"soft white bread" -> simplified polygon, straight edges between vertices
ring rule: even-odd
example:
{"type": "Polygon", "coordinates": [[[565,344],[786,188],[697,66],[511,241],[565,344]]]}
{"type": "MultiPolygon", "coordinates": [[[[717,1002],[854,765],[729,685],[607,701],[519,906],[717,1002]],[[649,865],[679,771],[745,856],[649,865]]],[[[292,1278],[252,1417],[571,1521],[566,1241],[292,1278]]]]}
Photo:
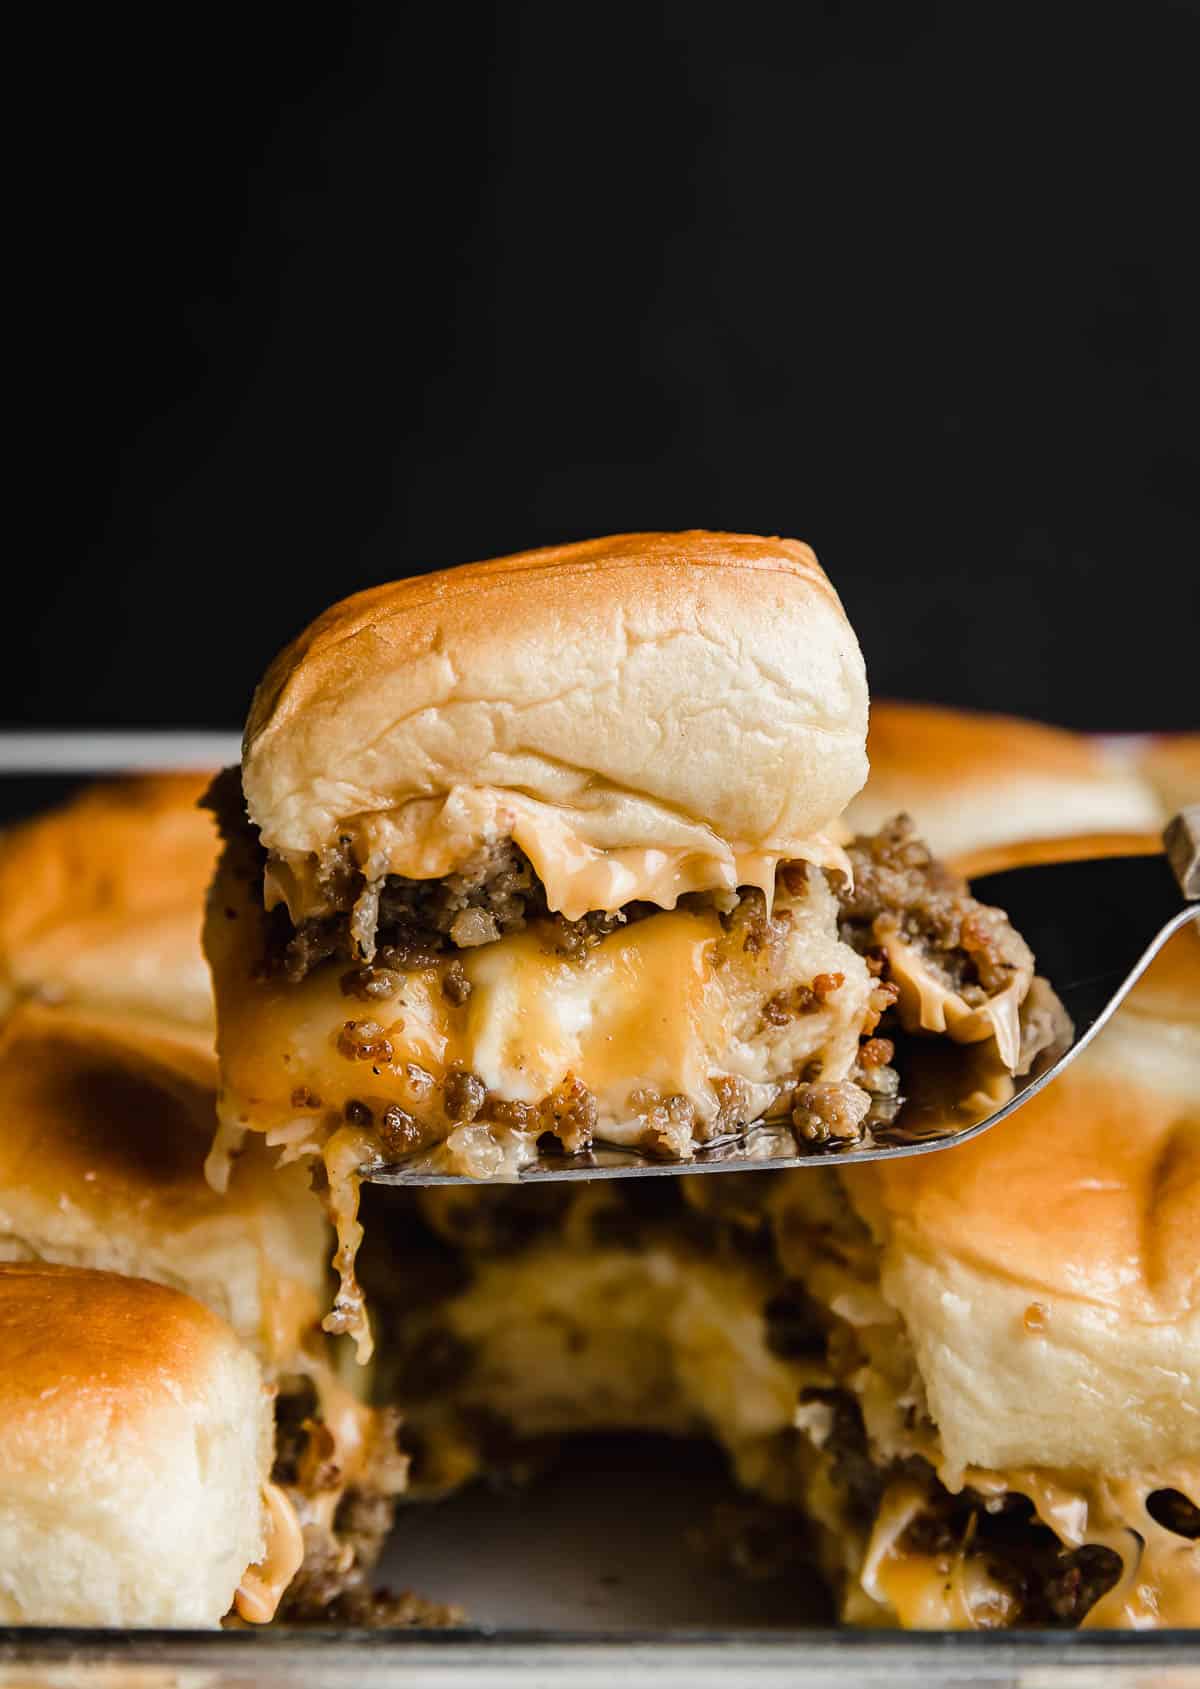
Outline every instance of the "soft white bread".
{"type": "Polygon", "coordinates": [[[205,1035],[28,1001],[17,1008],[0,1030],[0,1260],[41,1260],[135,1275],[186,1290],[226,1319],[274,1373],[291,1371],[319,1321],[328,1246],[326,1223],[304,1168],[275,1168],[269,1152],[249,1145],[231,1194],[219,1197],[205,1182],[203,1167],[215,1122],[215,1060],[205,1035]]]}
{"type": "Polygon", "coordinates": [[[871,771],[867,786],[850,807],[847,820],[857,830],[872,831],[899,811],[909,812],[934,853],[951,856],[1010,841],[1030,841],[1097,832],[1156,835],[1165,820],[1161,798],[1131,759],[1114,753],[1105,741],[1011,717],[889,701],[873,703],[868,743],[871,771]]]}
{"type": "Polygon", "coordinates": [[[197,807],[210,777],[180,774],[141,778],[92,786],[64,806],[0,836],[0,1011],[23,997],[82,1004],[211,1027],[213,1016],[209,978],[199,942],[204,898],[218,845],[212,817],[197,807]]]}
{"type": "MultiPolygon", "coordinates": [[[[808,547],[790,540],[694,532],[628,535],[525,553],[381,586],[333,606],[272,664],[257,691],[244,739],[243,780],[248,809],[266,847],[297,868],[346,839],[371,878],[390,871],[427,879],[448,873],[485,837],[508,832],[534,861],[556,907],[571,913],[570,873],[589,852],[673,851],[730,867],[734,854],[804,855],[807,842],[831,823],[865,779],[866,684],[861,654],[836,594],[808,547]]],[[[583,907],[615,907],[637,893],[618,878],[583,907]]],[[[310,911],[303,881],[285,878],[280,887],[295,917],[310,911]]]]}
{"type": "Polygon", "coordinates": [[[272,1449],[272,1405],[254,1360],[227,1327],[197,1301],[139,1279],[39,1265],[0,1266],[0,1622],[13,1625],[214,1627],[229,1610],[248,1567],[261,1558],[268,1543],[264,1499],[272,1449]]]}

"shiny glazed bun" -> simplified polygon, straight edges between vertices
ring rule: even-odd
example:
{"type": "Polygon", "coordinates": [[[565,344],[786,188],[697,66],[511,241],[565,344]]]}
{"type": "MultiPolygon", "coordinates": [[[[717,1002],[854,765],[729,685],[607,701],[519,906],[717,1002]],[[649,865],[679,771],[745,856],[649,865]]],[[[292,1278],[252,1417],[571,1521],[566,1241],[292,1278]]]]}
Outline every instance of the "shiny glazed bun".
{"type": "Polygon", "coordinates": [[[853,827],[870,832],[900,810],[911,814],[933,851],[953,856],[989,845],[1097,832],[1157,835],[1165,819],[1159,797],[1133,764],[1096,739],[1012,717],[887,701],[873,703],[868,743],[871,771],[867,786],[851,806],[847,819],[853,827]]]}
{"type": "Polygon", "coordinates": [[[560,848],[734,850],[788,855],[834,820],[865,778],[866,685],[861,654],[840,602],[809,547],[790,540],[693,532],[628,535],[520,554],[370,589],[332,607],[273,663],[257,692],[245,735],[242,778],[249,811],[268,849],[285,858],[327,852],[346,837],[369,875],[390,871],[427,879],[448,873],[480,838],[506,831],[542,869],[548,826],[560,848]]]}
{"type": "Polygon", "coordinates": [[[131,779],[89,787],[63,807],[0,835],[0,1010],[26,996],[176,1020],[207,1029],[212,1025],[211,985],[199,942],[205,893],[216,860],[217,840],[212,817],[197,807],[211,776],[182,774],[131,779]]]}
{"type": "Polygon", "coordinates": [[[67,1626],[215,1626],[230,1609],[242,1579],[267,1548],[267,1512],[264,1504],[272,1447],[271,1398],[250,1355],[216,1316],[183,1294],[141,1280],[37,1264],[0,1268],[0,1623],[67,1626]]]}

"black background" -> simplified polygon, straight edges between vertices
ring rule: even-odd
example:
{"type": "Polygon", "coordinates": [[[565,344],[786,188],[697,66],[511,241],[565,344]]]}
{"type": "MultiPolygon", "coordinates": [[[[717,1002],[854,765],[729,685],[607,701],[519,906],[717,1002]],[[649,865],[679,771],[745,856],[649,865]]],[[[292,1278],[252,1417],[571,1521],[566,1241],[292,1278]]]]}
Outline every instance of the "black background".
{"type": "Polygon", "coordinates": [[[26,433],[47,482],[35,547],[21,553],[1,715],[11,723],[236,725],[265,660],[327,602],[369,582],[526,546],[637,527],[711,526],[798,535],[815,544],[859,629],[874,691],[1020,711],[1087,728],[1195,727],[1200,539],[1200,267],[1195,249],[1200,8],[1142,0],[1131,5],[705,4],[178,8],[51,17],[49,55],[28,67],[38,113],[17,162],[38,177],[18,264],[31,298],[10,330],[37,362],[26,433]]]}

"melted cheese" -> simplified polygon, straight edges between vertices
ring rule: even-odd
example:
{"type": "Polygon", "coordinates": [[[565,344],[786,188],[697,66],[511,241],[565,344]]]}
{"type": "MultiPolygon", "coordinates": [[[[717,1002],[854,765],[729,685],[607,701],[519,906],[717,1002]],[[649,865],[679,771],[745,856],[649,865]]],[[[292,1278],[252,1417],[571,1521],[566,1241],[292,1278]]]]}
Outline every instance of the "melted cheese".
{"type": "Polygon", "coordinates": [[[288,1492],[303,1528],[316,1525],[322,1532],[335,1533],[338,1509],[348,1490],[367,1479],[372,1490],[398,1494],[405,1486],[408,1459],[396,1452],[389,1470],[368,1471],[378,1432],[376,1413],[343,1384],[324,1359],[310,1366],[310,1375],[317,1391],[318,1407],[317,1424],[311,1429],[309,1446],[301,1460],[297,1483],[288,1492]],[[322,1473],[319,1485],[309,1483],[305,1465],[313,1458],[322,1473]]]}
{"type": "MultiPolygon", "coordinates": [[[[319,968],[297,985],[254,979],[238,944],[211,944],[221,1020],[223,1138],[209,1168],[219,1178],[243,1128],[262,1130],[291,1157],[320,1148],[331,1116],[356,1099],[378,1113],[393,1103],[430,1122],[429,1084],[457,1065],[479,1074],[488,1090],[507,1100],[536,1104],[571,1076],[594,1094],[599,1112],[599,1135],[616,1143],[639,1139],[645,1124],[630,1107],[630,1093],[641,1088],[689,1098],[701,1122],[711,1121],[720,1105],[712,1080],[730,1076],[747,1084],[754,1105],[766,1108],[809,1060],[819,1056],[830,1081],[850,1073],[867,1010],[871,982],[863,961],[837,939],[835,901],[817,877],[807,899],[795,906],[785,939],[749,952],[725,933],[715,912],[664,912],[619,929],[577,961],[555,951],[553,932],[537,927],[453,957],[428,970],[404,976],[393,998],[364,1002],[342,992],[340,967],[319,968]],[[797,1016],[780,1028],[762,1023],[766,1000],[823,973],[841,973],[844,982],[817,1012],[797,1016]],[[338,1039],[349,1020],[375,1027],[366,1060],[346,1054],[338,1039]],[[442,984],[453,959],[464,969],[472,991],[463,1005],[449,1001],[442,984]]],[[[218,923],[215,938],[226,939],[229,929],[218,923]]]]}
{"type": "Polygon", "coordinates": [[[696,1098],[704,1093],[715,1058],[726,1038],[729,999],[714,969],[712,952],[721,932],[716,917],[675,914],[649,920],[601,945],[585,967],[547,953],[537,934],[525,932],[505,944],[484,947],[468,966],[474,989],[467,1007],[466,1041],[473,1054],[473,1066],[488,1086],[531,1104],[549,1093],[572,1071],[599,1097],[606,1116],[615,1117],[624,1106],[632,1081],[696,1098]]]}
{"type": "Polygon", "coordinates": [[[975,1008],[936,978],[915,947],[892,935],[883,940],[893,980],[900,993],[896,1007],[906,1032],[926,1031],[946,1035],[958,1043],[975,1043],[994,1038],[1004,1066],[1011,1072],[1017,1069],[1021,1044],[1020,1009],[1033,981],[1033,967],[1018,969],[1010,985],[975,1008]]]}
{"type": "MultiPolygon", "coordinates": [[[[257,977],[247,958],[260,952],[262,915],[248,886],[229,874],[218,883],[210,911],[207,939],[219,1006],[222,1082],[220,1124],[206,1170],[220,1189],[247,1130],[262,1131],[283,1160],[324,1155],[342,1286],[331,1328],[355,1332],[363,1360],[372,1346],[352,1263],[362,1233],[357,1214],[359,1170],[380,1155],[377,1142],[344,1124],[349,1103],[361,1104],[377,1122],[393,1104],[419,1119],[439,1168],[476,1177],[512,1178],[536,1149],[537,1131],[450,1121],[442,1112],[440,1082],[453,1067],[475,1072],[495,1098],[534,1105],[571,1079],[590,1091],[597,1108],[596,1136],[603,1141],[641,1143],[647,1128],[633,1093],[683,1096],[692,1106],[698,1142],[719,1112],[723,1083],[737,1081],[743,1118],[753,1119],[785,1100],[808,1062],[817,1059],[830,1082],[850,1074],[870,1007],[872,980],[864,961],[838,939],[836,901],[824,876],[813,872],[801,897],[782,899],[767,941],[747,949],[742,929],[726,931],[715,911],[664,911],[618,929],[577,960],[556,951],[554,930],[538,927],[445,959],[432,969],[400,976],[393,997],[364,1002],[342,991],[343,967],[319,967],[298,984],[257,977]],[[842,979],[811,1012],[765,1019],[765,1004],[824,973],[842,979]],[[443,987],[450,966],[461,966],[472,988],[466,1002],[452,1001],[443,987]],[[345,1033],[352,1021],[365,1053],[345,1033]]],[[[676,1153],[690,1154],[693,1140],[685,1115],[676,1153]]]]}
{"type": "Polygon", "coordinates": [[[338,1378],[327,1360],[323,1356],[311,1362],[310,1373],[317,1393],[320,1418],[331,1438],[333,1457],[337,1462],[344,1484],[348,1486],[358,1480],[365,1471],[368,1451],[374,1432],[375,1415],[373,1409],[358,1397],[338,1378]]]}
{"type": "Polygon", "coordinates": [[[372,1358],[374,1346],[364,1298],[356,1277],[355,1264],[364,1233],[357,1214],[361,1182],[360,1169],[379,1157],[375,1145],[362,1131],[343,1127],[333,1133],[323,1148],[322,1156],[327,1173],[331,1213],[337,1238],[334,1266],[339,1276],[339,1288],[334,1310],[323,1320],[323,1329],[333,1333],[347,1331],[355,1337],[358,1361],[363,1365],[372,1358]]]}
{"type": "MultiPolygon", "coordinates": [[[[1200,1545],[1165,1529],[1146,1511],[1146,1499],[1157,1489],[1174,1488],[1200,1496],[1200,1467],[1167,1475],[1144,1474],[1122,1479],[1036,1470],[967,1473],[967,1483],[984,1494],[1022,1493],[1032,1501],[1038,1517],[1070,1551],[1088,1544],[1111,1548],[1122,1560],[1123,1573],[1114,1587],[1097,1601],[1082,1621],[1084,1628],[1200,1627],[1200,1545]]],[[[881,1503],[859,1575],[860,1586],[874,1603],[895,1613],[904,1628],[991,1628],[1012,1620],[1012,1596],[988,1577],[983,1558],[972,1558],[969,1541],[954,1553],[936,1557],[900,1547],[906,1527],[924,1510],[928,1499],[922,1486],[902,1479],[889,1486],[881,1503]]]]}
{"type": "Polygon", "coordinates": [[[247,1569],[237,1590],[235,1604],[237,1612],[250,1623],[263,1624],[272,1619],[284,1592],[299,1569],[304,1557],[303,1535],[294,1510],[287,1496],[275,1484],[266,1484],[263,1491],[266,1544],[262,1558],[247,1569]]]}
{"type": "Polygon", "coordinates": [[[889,1487],[881,1503],[860,1575],[860,1584],[873,1601],[894,1611],[905,1629],[974,1629],[1002,1627],[1015,1616],[1013,1595],[989,1575],[984,1564],[970,1555],[968,1543],[954,1553],[939,1557],[904,1551],[899,1544],[909,1524],[925,1509],[927,1496],[919,1484],[900,1480],[889,1487]]]}
{"type": "Polygon", "coordinates": [[[1168,1473],[1132,1475],[1122,1478],[1028,1470],[999,1474],[970,1473],[969,1483],[984,1490],[990,1482],[1028,1496],[1042,1522],[1069,1548],[1096,1543],[1116,1551],[1125,1569],[1117,1585],[1098,1601],[1082,1622],[1086,1628],[1121,1628],[1200,1627],[1200,1543],[1188,1541],[1157,1523],[1146,1508],[1147,1498],[1158,1489],[1174,1488],[1193,1498],[1200,1497],[1199,1465],[1168,1473]]]}

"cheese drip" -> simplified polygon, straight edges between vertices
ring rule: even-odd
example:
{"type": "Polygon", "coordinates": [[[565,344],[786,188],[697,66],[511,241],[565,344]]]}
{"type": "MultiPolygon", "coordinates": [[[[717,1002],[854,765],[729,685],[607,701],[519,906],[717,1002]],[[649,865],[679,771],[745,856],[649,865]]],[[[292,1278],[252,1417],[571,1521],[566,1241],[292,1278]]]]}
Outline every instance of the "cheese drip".
{"type": "Polygon", "coordinates": [[[238,1614],[250,1623],[265,1624],[273,1618],[283,1594],[299,1569],[304,1557],[303,1537],[292,1503],[278,1486],[268,1483],[262,1491],[265,1516],[265,1548],[261,1559],[246,1569],[236,1594],[235,1604],[238,1614]]]}
{"type": "Polygon", "coordinates": [[[1200,1628],[1200,1544],[1182,1537],[1160,1525],[1147,1510],[1146,1501],[1157,1490],[1176,1489],[1194,1500],[1200,1496],[1200,1464],[1169,1473],[1137,1474],[1122,1478],[1028,1470],[1004,1474],[971,1474],[969,1482],[982,1489],[987,1479],[1030,1497],[1039,1518],[1071,1549],[1095,1543],[1115,1550],[1125,1570],[1115,1586],[1094,1605],[1083,1621],[1084,1628],[1200,1628]]]}
{"type": "Polygon", "coordinates": [[[323,1329],[334,1334],[349,1333],[354,1337],[358,1362],[365,1365],[374,1355],[374,1343],[363,1295],[354,1267],[364,1234],[358,1215],[362,1168],[380,1160],[377,1146],[364,1132],[344,1127],[335,1132],[321,1150],[328,1181],[329,1207],[338,1242],[333,1265],[340,1279],[334,1310],[323,1319],[323,1329]]]}
{"type": "MultiPolygon", "coordinates": [[[[549,908],[573,921],[592,911],[612,912],[633,901],[647,901],[669,910],[688,892],[735,892],[740,885],[760,888],[770,905],[779,861],[805,861],[851,875],[842,846],[827,834],[752,844],[725,840],[700,821],[618,793],[593,793],[591,807],[565,809],[503,789],[459,787],[440,799],[417,799],[396,810],[353,818],[337,827],[370,886],[392,873],[414,880],[439,879],[463,867],[483,846],[510,837],[529,858],[545,889],[549,908]]],[[[335,913],[322,888],[321,861],[315,853],[275,851],[263,877],[265,907],[286,902],[292,921],[335,913]]]]}
{"type": "MultiPolygon", "coordinates": [[[[291,1157],[318,1149],[328,1135],[329,1114],[356,1099],[379,1116],[393,1103],[449,1136],[453,1121],[439,1122],[429,1088],[457,1067],[477,1073],[490,1093],[535,1105],[572,1076],[596,1098],[598,1137],[635,1142],[644,1128],[628,1101],[639,1088],[688,1098],[702,1126],[715,1118],[720,1104],[714,1082],[727,1079],[749,1087],[758,1113],[816,1057],[830,1081],[849,1075],[869,1008],[871,981],[864,962],[837,938],[835,902],[821,875],[814,884],[770,942],[750,949],[710,911],[661,912],[619,929],[579,959],[556,952],[554,931],[541,924],[402,977],[389,997],[364,1002],[346,995],[338,967],[317,969],[297,985],[251,977],[240,919],[211,929],[214,974],[222,1018],[222,1132],[208,1164],[212,1181],[224,1179],[244,1128],[262,1131],[291,1157]],[[841,980],[811,1012],[764,1023],[764,1005],[823,974],[841,980]],[[445,988],[446,971],[456,964],[470,988],[466,1002],[454,1001],[445,988]],[[371,1027],[359,1060],[343,1035],[348,1022],[371,1027]]],[[[223,886],[221,896],[237,897],[236,886],[223,886]]]]}

